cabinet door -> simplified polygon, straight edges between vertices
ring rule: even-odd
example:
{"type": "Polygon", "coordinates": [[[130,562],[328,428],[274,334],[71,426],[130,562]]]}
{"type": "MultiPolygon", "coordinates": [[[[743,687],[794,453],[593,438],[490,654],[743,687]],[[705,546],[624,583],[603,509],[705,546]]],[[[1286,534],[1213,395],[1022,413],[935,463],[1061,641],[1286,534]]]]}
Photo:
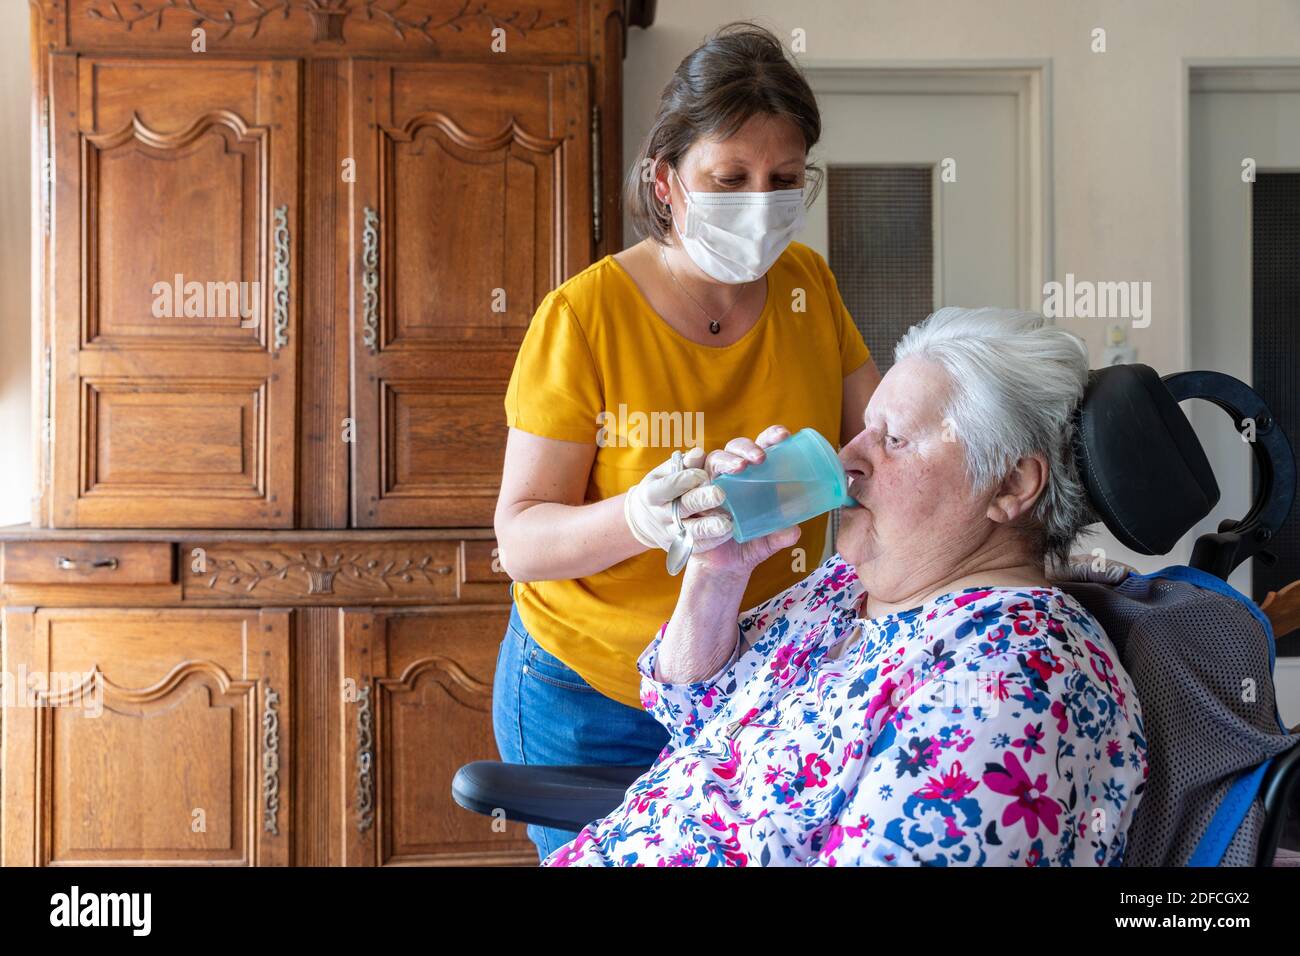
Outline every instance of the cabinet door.
{"type": "Polygon", "coordinates": [[[354,450],[354,517],[358,526],[490,526],[499,486],[505,441],[503,398],[518,346],[540,299],[565,278],[589,264],[591,255],[591,127],[585,66],[505,65],[355,61],[351,64],[356,172],[354,199],[354,384],[356,427],[354,450]]]}
{"type": "Polygon", "coordinates": [[[522,825],[475,814],[456,805],[451,795],[451,781],[458,767],[476,760],[499,759],[491,726],[492,680],[498,649],[509,618],[509,606],[464,606],[398,612],[344,611],[343,672],[344,863],[348,865],[537,864],[537,854],[522,825]]]}
{"type": "Polygon", "coordinates": [[[181,60],[51,56],[51,116],[54,171],[52,305],[53,524],[57,527],[293,527],[294,506],[298,256],[298,62],[219,59],[208,54],[181,60]]]}
{"type": "Polygon", "coordinates": [[[4,865],[288,865],[292,775],[288,611],[180,610],[8,610],[4,612],[4,661],[22,689],[22,698],[6,708],[3,762],[4,865]]]}

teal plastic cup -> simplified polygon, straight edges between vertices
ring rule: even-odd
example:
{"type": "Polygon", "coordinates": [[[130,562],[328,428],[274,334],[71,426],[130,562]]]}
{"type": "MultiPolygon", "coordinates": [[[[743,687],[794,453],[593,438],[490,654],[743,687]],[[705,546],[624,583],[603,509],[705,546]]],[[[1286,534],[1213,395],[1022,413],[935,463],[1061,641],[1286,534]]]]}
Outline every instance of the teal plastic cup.
{"type": "Polygon", "coordinates": [[[815,429],[805,428],[778,444],[766,449],[765,459],[761,464],[748,466],[738,474],[720,474],[711,481],[726,492],[723,506],[732,516],[734,541],[745,542],[797,524],[840,507],[855,507],[858,503],[848,495],[848,478],[832,445],[815,429]]]}

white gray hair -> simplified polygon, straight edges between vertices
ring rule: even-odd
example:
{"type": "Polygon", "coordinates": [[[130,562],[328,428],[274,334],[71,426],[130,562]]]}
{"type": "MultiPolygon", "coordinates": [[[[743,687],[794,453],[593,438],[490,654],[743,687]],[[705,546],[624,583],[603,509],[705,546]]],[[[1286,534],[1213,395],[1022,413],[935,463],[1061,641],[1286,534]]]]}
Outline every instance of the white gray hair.
{"type": "Polygon", "coordinates": [[[1079,338],[1047,322],[1041,314],[997,308],[942,308],[909,330],[895,347],[895,362],[914,356],[932,360],[945,370],[953,386],[944,417],[964,446],[968,475],[977,493],[998,487],[1019,458],[1040,452],[1048,462],[1047,484],[1030,513],[1027,531],[1037,553],[1064,559],[1083,528],[1095,520],[1076,467],[1074,451],[1075,414],[1087,385],[1089,362],[1087,347],[1079,338]]]}

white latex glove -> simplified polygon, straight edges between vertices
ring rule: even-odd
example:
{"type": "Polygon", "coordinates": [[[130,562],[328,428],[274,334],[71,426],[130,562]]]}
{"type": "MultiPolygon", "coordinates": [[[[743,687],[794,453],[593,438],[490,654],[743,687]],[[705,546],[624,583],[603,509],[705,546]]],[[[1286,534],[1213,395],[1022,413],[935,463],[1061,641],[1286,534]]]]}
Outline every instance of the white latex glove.
{"type": "Polygon", "coordinates": [[[680,499],[680,515],[684,526],[693,539],[695,553],[707,551],[729,539],[732,533],[732,520],[727,512],[698,516],[702,512],[718,508],[726,497],[721,488],[709,483],[709,476],[702,466],[706,457],[703,448],[696,447],[683,454],[681,472],[674,473],[672,458],[654,468],[626,493],[624,501],[624,516],[632,535],[643,545],[668,551],[678,534],[672,507],[673,499],[680,499]]]}

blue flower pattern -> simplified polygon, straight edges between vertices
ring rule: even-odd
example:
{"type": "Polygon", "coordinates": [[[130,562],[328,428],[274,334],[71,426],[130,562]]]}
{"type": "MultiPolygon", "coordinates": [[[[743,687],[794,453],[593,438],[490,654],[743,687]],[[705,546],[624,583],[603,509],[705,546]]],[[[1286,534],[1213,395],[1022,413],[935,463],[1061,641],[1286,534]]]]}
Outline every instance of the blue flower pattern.
{"type": "Polygon", "coordinates": [[[552,866],[1118,865],[1148,771],[1141,711],[1131,681],[1099,624],[1072,598],[1056,588],[966,588],[905,611],[865,620],[855,612],[864,592],[851,565],[836,554],[804,580],[741,616],[738,652],[717,674],[695,683],[671,685],[653,677],[666,623],[638,659],[643,705],[671,734],[656,763],[629,788],[621,805],[543,861],[552,866]],[[847,650],[832,659],[830,649],[847,636],[847,650]]]}

